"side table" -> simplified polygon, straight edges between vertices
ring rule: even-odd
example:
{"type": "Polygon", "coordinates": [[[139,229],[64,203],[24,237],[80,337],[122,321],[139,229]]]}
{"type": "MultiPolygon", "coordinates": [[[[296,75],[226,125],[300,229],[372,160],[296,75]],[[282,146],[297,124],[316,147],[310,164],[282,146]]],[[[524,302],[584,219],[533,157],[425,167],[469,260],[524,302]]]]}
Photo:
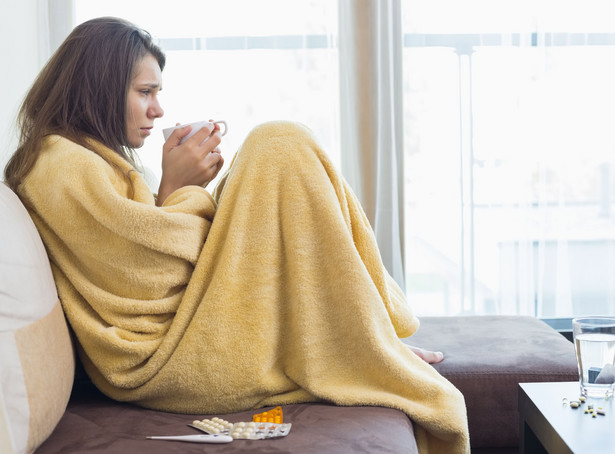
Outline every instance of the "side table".
{"type": "Polygon", "coordinates": [[[586,402],[576,409],[564,403],[563,399],[570,401],[578,400],[580,393],[578,382],[544,382],[540,383],[519,383],[520,438],[519,453],[572,453],[576,454],[615,453],[615,406],[612,398],[608,400],[588,398],[586,402]],[[584,411],[592,404],[596,410],[601,407],[605,414],[594,417],[584,411]]]}

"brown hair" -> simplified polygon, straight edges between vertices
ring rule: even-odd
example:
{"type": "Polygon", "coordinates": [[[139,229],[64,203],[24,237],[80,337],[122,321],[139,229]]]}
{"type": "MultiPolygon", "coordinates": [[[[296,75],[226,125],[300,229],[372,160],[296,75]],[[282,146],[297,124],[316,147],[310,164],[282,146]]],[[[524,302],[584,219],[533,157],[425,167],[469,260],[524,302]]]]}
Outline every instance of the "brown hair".
{"type": "Polygon", "coordinates": [[[44,137],[50,134],[58,134],[90,149],[87,139],[93,139],[113,150],[134,165],[134,151],[129,144],[126,135],[125,124],[127,92],[137,63],[148,54],[154,55],[162,71],[165,64],[165,57],[160,48],[153,43],[150,34],[125,20],[109,17],[103,17],[84,22],[73,30],[41,71],[24,99],[17,118],[17,124],[20,130],[19,146],[4,169],[6,183],[15,190],[36,163],[44,137]]]}

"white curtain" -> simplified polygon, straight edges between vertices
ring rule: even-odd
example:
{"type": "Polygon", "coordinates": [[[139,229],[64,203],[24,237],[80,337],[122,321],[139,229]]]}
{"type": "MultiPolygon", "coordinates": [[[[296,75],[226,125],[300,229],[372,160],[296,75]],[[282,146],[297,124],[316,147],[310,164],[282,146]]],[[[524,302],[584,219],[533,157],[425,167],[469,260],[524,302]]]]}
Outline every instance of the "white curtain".
{"type": "Polygon", "coordinates": [[[401,63],[402,40],[400,0],[339,0],[339,31],[341,130],[341,161],[342,171],[359,198],[374,229],[385,266],[399,285],[405,287],[404,265],[403,126],[402,68],[401,63]]]}

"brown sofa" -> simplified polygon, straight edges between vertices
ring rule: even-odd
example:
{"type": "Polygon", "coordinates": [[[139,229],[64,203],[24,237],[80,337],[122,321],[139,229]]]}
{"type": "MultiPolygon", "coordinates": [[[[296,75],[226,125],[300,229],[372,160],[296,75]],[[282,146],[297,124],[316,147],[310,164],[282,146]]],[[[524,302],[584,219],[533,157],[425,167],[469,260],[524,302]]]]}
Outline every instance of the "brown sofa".
{"type": "MultiPolygon", "coordinates": [[[[182,415],[153,411],[110,400],[93,387],[76,360],[71,337],[59,304],[44,247],[25,209],[14,194],[0,183],[0,230],[2,234],[0,254],[0,434],[7,433],[11,443],[0,444],[0,451],[14,452],[61,453],[209,453],[251,452],[302,453],[417,453],[412,423],[406,415],[398,410],[378,407],[340,407],[323,403],[312,403],[283,406],[284,420],[293,424],[288,437],[266,440],[239,440],[219,445],[150,440],[146,436],[190,434],[199,433],[186,425],[197,419],[219,416],[232,422],[249,421],[256,410],[229,415],[182,415]]],[[[444,352],[445,360],[434,367],[462,391],[466,400],[473,452],[515,452],[518,442],[517,386],[521,382],[550,381],[575,381],[577,376],[573,345],[545,323],[532,317],[514,316],[468,316],[464,317],[424,317],[419,332],[405,342],[444,352]]]]}

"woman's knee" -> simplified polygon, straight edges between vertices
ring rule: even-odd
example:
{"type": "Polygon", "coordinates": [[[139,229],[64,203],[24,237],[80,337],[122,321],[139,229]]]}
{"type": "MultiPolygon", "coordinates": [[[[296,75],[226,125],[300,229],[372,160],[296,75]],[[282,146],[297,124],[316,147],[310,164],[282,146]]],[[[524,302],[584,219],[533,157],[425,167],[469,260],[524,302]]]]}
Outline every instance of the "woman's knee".
{"type": "Polygon", "coordinates": [[[248,137],[254,135],[262,137],[280,137],[297,136],[307,138],[312,138],[313,134],[309,128],[301,123],[292,121],[280,120],[278,121],[271,121],[260,124],[253,128],[248,137]]]}
{"type": "Polygon", "coordinates": [[[241,155],[250,155],[250,160],[281,161],[288,163],[293,160],[302,160],[315,155],[315,151],[320,149],[315,136],[309,128],[300,123],[289,121],[272,121],[258,125],[249,133],[242,146],[240,152],[241,155]]]}

